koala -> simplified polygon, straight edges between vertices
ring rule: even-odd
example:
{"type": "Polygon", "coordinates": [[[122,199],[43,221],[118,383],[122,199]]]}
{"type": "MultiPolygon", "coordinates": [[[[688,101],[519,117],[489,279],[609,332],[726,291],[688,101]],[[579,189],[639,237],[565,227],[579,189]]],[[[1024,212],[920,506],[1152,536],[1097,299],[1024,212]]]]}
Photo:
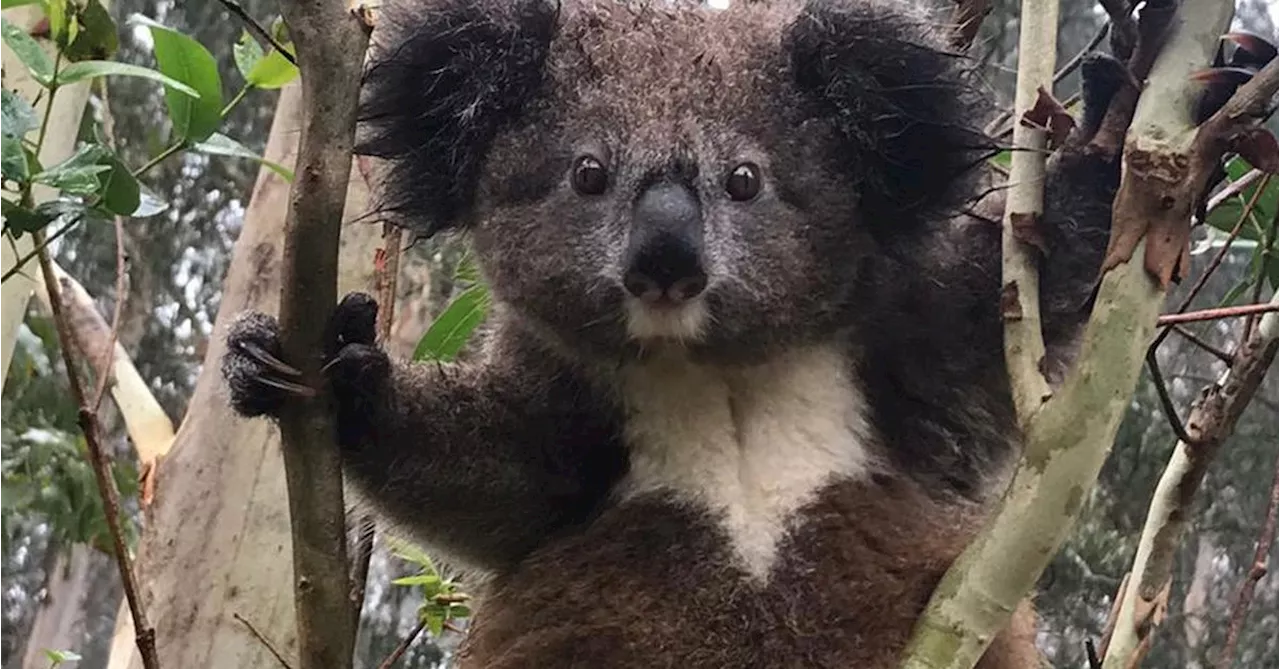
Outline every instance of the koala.
{"type": "MultiPolygon", "coordinates": [[[[453,365],[392,361],[374,342],[375,303],[366,295],[348,295],[334,312],[326,373],[346,475],[393,526],[454,562],[485,573],[483,596],[462,655],[463,667],[895,667],[912,628],[941,576],[976,533],[1006,483],[1020,445],[1001,348],[999,182],[985,167],[995,145],[982,129],[994,108],[964,56],[949,49],[940,16],[898,0],[738,1],[722,11],[687,2],[591,0],[392,0],[381,10],[362,91],[358,152],[384,160],[381,210],[421,237],[450,232],[467,235],[495,301],[485,340],[474,358],[453,365]]],[[[1065,367],[1096,282],[1119,173],[1117,156],[1067,150],[1053,161],[1043,220],[1042,302],[1050,370],[1065,367]]],[[[281,353],[275,319],[247,313],[231,327],[222,366],[234,408],[244,416],[273,416],[305,388],[281,353]]],[[[1030,609],[1020,611],[982,659],[983,669],[1024,669],[1039,664],[1030,609]]],[[[1118,84],[1095,88],[1078,135],[1091,133],[1118,84]]],[[[1085,66],[1085,81],[1120,82],[1115,61],[1094,57],[1085,66]]]]}

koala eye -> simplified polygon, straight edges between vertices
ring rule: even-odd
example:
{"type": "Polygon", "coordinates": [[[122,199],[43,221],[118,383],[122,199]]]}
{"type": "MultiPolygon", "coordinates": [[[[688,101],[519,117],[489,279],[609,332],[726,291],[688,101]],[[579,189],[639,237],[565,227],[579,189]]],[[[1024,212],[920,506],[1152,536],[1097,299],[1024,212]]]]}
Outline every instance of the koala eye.
{"type": "Polygon", "coordinates": [[[739,165],[731,171],[726,181],[725,190],[734,201],[745,201],[753,199],[759,192],[761,185],[758,165],[747,162],[739,165]]]}
{"type": "Polygon", "coordinates": [[[608,185],[608,172],[599,160],[591,156],[581,156],[577,161],[572,172],[572,183],[575,190],[584,195],[598,195],[604,193],[608,185]]]}

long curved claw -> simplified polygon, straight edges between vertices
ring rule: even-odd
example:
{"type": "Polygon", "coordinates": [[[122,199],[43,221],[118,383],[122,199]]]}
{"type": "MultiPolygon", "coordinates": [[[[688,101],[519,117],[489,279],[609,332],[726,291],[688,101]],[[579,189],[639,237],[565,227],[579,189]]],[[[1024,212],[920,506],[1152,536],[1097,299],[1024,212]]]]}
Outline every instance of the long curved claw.
{"type": "Polygon", "coordinates": [[[239,345],[248,355],[272,370],[281,374],[298,377],[302,375],[301,371],[287,364],[257,344],[252,342],[243,342],[239,345]]]}
{"type": "Polygon", "coordinates": [[[304,385],[264,376],[256,379],[258,383],[269,386],[303,397],[313,397],[317,394],[314,389],[304,385]]]}

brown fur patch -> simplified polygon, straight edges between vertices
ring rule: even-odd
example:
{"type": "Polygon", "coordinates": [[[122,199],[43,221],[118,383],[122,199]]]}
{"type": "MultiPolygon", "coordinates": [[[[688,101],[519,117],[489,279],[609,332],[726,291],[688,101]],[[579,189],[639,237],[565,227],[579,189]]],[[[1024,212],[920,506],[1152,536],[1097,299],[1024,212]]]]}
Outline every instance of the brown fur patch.
{"type": "MultiPolygon", "coordinates": [[[[467,642],[462,666],[498,669],[537,667],[857,667],[861,669],[896,668],[903,645],[939,578],[980,525],[981,508],[972,504],[948,504],[935,501],[906,479],[877,475],[872,481],[835,483],[799,515],[767,585],[758,585],[732,565],[725,540],[712,520],[696,509],[654,496],[612,508],[578,535],[535,552],[518,569],[496,580],[467,642]]],[[[984,669],[1027,669],[1036,658],[1027,612],[1022,612],[1008,632],[1000,636],[980,666],[984,669]]]]}

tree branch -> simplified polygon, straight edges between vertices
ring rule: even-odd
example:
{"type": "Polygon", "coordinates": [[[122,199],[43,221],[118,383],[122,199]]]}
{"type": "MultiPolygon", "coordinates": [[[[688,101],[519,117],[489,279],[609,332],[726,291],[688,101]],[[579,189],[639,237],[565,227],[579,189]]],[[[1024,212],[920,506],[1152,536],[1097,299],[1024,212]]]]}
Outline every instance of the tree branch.
{"type": "Polygon", "coordinates": [[[288,61],[296,67],[297,63],[295,56],[272,36],[270,32],[259,23],[235,0],[219,0],[225,9],[244,23],[247,28],[279,53],[288,61]]]}
{"type": "Polygon", "coordinates": [[[155,630],[151,627],[140,597],[131,559],[121,526],[119,493],[110,471],[110,463],[102,446],[101,429],[96,411],[89,406],[73,355],[73,343],[69,325],[63,311],[59,283],[41,233],[33,233],[35,245],[41,249],[37,256],[58,337],[72,399],[78,409],[78,423],[84,435],[91,465],[102,500],[105,519],[112,542],[114,556],[136,631],[135,640],[145,669],[159,669],[155,641],[155,630]]]}
{"type": "MultiPolygon", "coordinates": [[[[1203,192],[1203,180],[1188,188],[1189,180],[1153,178],[1150,166],[1155,164],[1185,171],[1190,169],[1189,151],[1196,132],[1190,114],[1200,88],[1189,75],[1212,60],[1219,38],[1231,18],[1234,4],[1225,0],[1186,2],[1176,18],[1169,0],[1149,0],[1141,13],[1139,43],[1130,64],[1136,79],[1149,81],[1141,96],[1116,96],[1103,124],[1126,139],[1121,184],[1113,209],[1113,237],[1136,234],[1130,253],[1113,257],[1103,273],[1092,314],[1082,334],[1078,362],[1053,396],[1028,417],[1025,411],[1040,400],[1022,387],[1018,407],[1025,443],[1017,471],[997,513],[941,580],[907,646],[906,669],[970,669],[1000,630],[1066,538],[1102,466],[1132,396],[1165,294],[1164,288],[1144,269],[1146,222],[1153,218],[1169,225],[1189,226],[1195,195],[1203,192]]],[[[1029,387],[1038,388],[1044,381],[1026,368],[1027,350],[1021,350],[1022,370],[1010,369],[1011,383],[1030,378],[1029,387]]],[[[1025,4],[1022,17],[1041,17],[1034,5],[1025,4]]],[[[1053,46],[1055,40],[1047,38],[1022,53],[1053,46]]],[[[1205,164],[1221,156],[1197,155],[1205,164]]]]}
{"type": "Polygon", "coordinates": [[[1217,662],[1218,669],[1231,669],[1239,639],[1248,610],[1253,600],[1257,584],[1266,573],[1268,554],[1276,536],[1277,524],[1277,498],[1280,493],[1280,470],[1278,470],[1270,491],[1265,519],[1256,541],[1253,561],[1238,590],[1229,621],[1226,640],[1217,662]]]}
{"type": "MultiPolygon", "coordinates": [[[[1133,666],[1133,659],[1144,643],[1148,643],[1157,624],[1145,624],[1148,612],[1157,604],[1159,593],[1169,585],[1175,553],[1188,520],[1193,516],[1191,507],[1207,467],[1225,440],[1233,432],[1236,422],[1253,397],[1275,358],[1277,349],[1277,315],[1273,312],[1268,314],[1238,351],[1229,370],[1221,381],[1205,389],[1201,400],[1187,420],[1185,431],[1192,441],[1179,440],[1153,495],[1131,571],[1131,587],[1125,592],[1112,641],[1108,646],[1104,662],[1105,669],[1120,669],[1133,666]]],[[[1271,305],[1278,303],[1274,296],[1271,305]]]]}
{"type": "Polygon", "coordinates": [[[1158,320],[1158,326],[1168,326],[1178,324],[1253,315],[1277,311],[1277,305],[1273,302],[1269,303],[1254,304],[1208,309],[1191,312],[1168,314],[1160,316],[1158,320]]]}
{"type": "MultiPolygon", "coordinates": [[[[328,318],[335,307],[339,236],[351,167],[359,83],[368,36],[361,19],[349,11],[344,0],[284,0],[280,6],[297,51],[303,102],[301,135],[282,248],[280,321],[283,353],[300,368],[311,388],[326,388],[321,371],[328,318]]],[[[351,666],[358,619],[349,599],[351,593],[342,476],[332,415],[324,392],[316,397],[288,404],[279,420],[290,508],[300,669],[339,669],[351,666]]]]}
{"type": "Polygon", "coordinates": [[[1004,323],[1005,358],[1019,424],[1024,427],[1051,395],[1048,382],[1039,368],[1045,353],[1039,308],[1039,278],[1037,248],[1019,237],[1019,229],[1037,229],[1042,215],[1046,157],[1048,153],[1048,123],[1028,119],[1045,91],[1051,90],[1055,64],[1058,0],[1022,0],[1019,42],[1019,64],[1014,109],[1015,120],[1013,144],[1023,150],[1011,152],[1010,188],[1002,223],[1002,283],[1001,306],[1004,323]]]}

